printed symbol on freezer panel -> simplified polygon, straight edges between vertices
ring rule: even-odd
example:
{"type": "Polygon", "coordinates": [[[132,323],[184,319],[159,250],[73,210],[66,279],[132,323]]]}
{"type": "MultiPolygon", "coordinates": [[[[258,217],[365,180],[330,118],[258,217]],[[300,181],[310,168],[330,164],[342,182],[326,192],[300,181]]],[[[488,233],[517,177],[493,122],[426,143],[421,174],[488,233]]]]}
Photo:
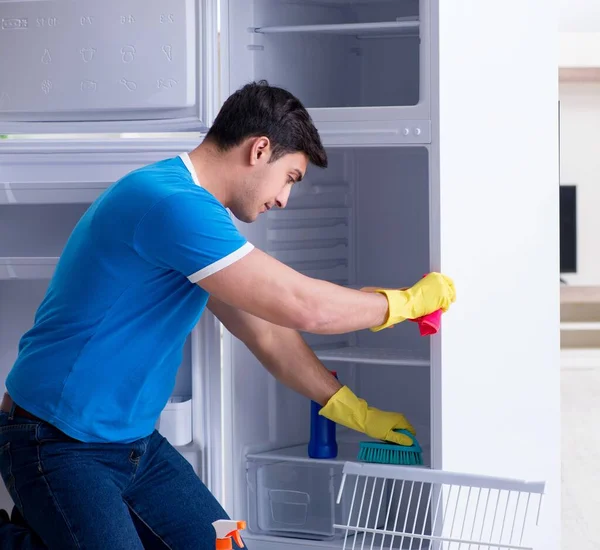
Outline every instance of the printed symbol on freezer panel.
{"type": "Polygon", "coordinates": [[[169,61],[172,62],[172,46],[170,45],[165,45],[162,47],[162,51],[166,56],[169,61]]]}
{"type": "Polygon", "coordinates": [[[129,91],[134,91],[137,89],[137,85],[136,83],[132,81],[128,81],[128,80],[124,78],[120,80],[120,83],[124,85],[129,91]]]}
{"type": "Polygon", "coordinates": [[[136,50],[134,46],[130,45],[129,45],[122,48],[121,51],[123,63],[130,63],[134,61],[135,60],[136,50]]]}
{"type": "Polygon", "coordinates": [[[0,92],[0,110],[7,106],[10,98],[8,94],[6,92],[2,92],[1,94],[0,92]]]}
{"type": "Polygon", "coordinates": [[[50,53],[48,49],[45,49],[44,53],[41,59],[42,63],[45,64],[49,64],[52,62],[52,58],[50,53]]]}
{"type": "Polygon", "coordinates": [[[24,29],[28,28],[28,18],[6,18],[8,19],[3,18],[1,23],[1,27],[3,30],[7,30],[24,29]]]}
{"type": "Polygon", "coordinates": [[[161,14],[160,16],[160,20],[161,24],[174,23],[174,14],[161,14]]]}
{"type": "Polygon", "coordinates": [[[43,92],[47,95],[49,94],[53,87],[53,85],[51,81],[49,80],[44,80],[41,85],[41,88],[43,92]]]}
{"type": "Polygon", "coordinates": [[[93,16],[82,16],[80,20],[80,22],[81,26],[90,25],[94,24],[93,23],[93,16]]]}
{"type": "Polygon", "coordinates": [[[135,19],[133,15],[124,15],[120,17],[120,20],[121,24],[128,24],[135,23],[135,19]]]}
{"type": "Polygon", "coordinates": [[[157,83],[157,87],[160,89],[170,89],[174,87],[177,83],[177,81],[173,79],[169,78],[171,79],[158,79],[157,83]]]}
{"type": "Polygon", "coordinates": [[[97,91],[97,81],[85,80],[81,82],[81,90],[82,92],[91,91],[93,92],[97,91]]]}
{"type": "Polygon", "coordinates": [[[54,27],[58,26],[58,19],[55,17],[48,17],[46,18],[37,18],[36,21],[36,28],[54,27]]]}
{"type": "Polygon", "coordinates": [[[85,63],[88,63],[92,61],[97,50],[94,48],[84,48],[80,50],[80,51],[82,58],[85,63]]]}

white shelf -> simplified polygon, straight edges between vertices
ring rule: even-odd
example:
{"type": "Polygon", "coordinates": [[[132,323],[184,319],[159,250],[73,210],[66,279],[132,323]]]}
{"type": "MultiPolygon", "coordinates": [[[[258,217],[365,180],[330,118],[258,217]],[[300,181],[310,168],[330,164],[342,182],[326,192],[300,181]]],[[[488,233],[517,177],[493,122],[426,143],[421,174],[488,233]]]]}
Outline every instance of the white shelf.
{"type": "Polygon", "coordinates": [[[40,279],[51,279],[58,261],[58,257],[0,257],[0,280],[27,279],[27,280],[40,279]]]}
{"type": "Polygon", "coordinates": [[[319,350],[315,352],[318,357],[321,361],[330,361],[350,363],[370,364],[404,366],[430,367],[430,360],[411,351],[370,348],[347,347],[337,349],[319,350]]]}
{"type": "Polygon", "coordinates": [[[600,331],[600,322],[562,322],[560,325],[560,331],[600,331]]]}
{"type": "MultiPolygon", "coordinates": [[[[344,442],[338,441],[338,456],[334,459],[313,459],[308,456],[308,444],[269,451],[260,453],[248,454],[246,458],[250,459],[271,460],[298,462],[323,463],[341,465],[349,461],[356,461],[359,450],[359,442],[344,442]]],[[[370,439],[366,436],[362,436],[366,440],[370,439]]]]}
{"type": "Polygon", "coordinates": [[[112,183],[108,182],[75,182],[43,181],[38,183],[20,182],[14,183],[0,182],[0,205],[27,204],[64,204],[79,203],[83,204],[92,203],[112,183]]]}
{"type": "Polygon", "coordinates": [[[414,18],[396,21],[361,23],[337,24],[300,25],[294,26],[272,26],[260,27],[253,29],[253,32],[261,34],[306,33],[329,34],[344,34],[364,36],[367,35],[400,35],[413,33],[418,30],[420,25],[419,20],[414,18]]]}
{"type": "MultiPolygon", "coordinates": [[[[299,445],[275,450],[257,453],[249,453],[246,458],[256,460],[300,462],[309,463],[318,463],[338,465],[343,465],[348,462],[356,462],[358,455],[361,441],[375,441],[362,433],[355,432],[351,432],[347,439],[342,435],[338,435],[337,439],[338,449],[338,456],[333,459],[313,459],[308,456],[308,444],[299,445]]],[[[409,466],[412,468],[429,468],[430,460],[429,444],[425,441],[418,440],[422,449],[424,466],[409,466]]]]}

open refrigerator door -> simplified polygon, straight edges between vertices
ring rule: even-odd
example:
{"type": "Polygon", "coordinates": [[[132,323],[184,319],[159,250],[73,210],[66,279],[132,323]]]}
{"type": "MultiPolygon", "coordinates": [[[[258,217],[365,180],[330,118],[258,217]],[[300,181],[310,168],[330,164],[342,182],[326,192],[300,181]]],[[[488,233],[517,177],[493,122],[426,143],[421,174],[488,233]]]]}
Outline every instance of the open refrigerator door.
{"type": "Polygon", "coordinates": [[[214,113],[217,97],[216,79],[217,31],[216,0],[187,0],[142,2],[138,0],[111,1],[100,4],[91,0],[35,0],[31,1],[1,0],[0,5],[0,51],[12,54],[0,56],[0,70],[4,76],[0,83],[0,127],[3,134],[41,134],[205,131],[214,113]]]}
{"type": "MultiPolygon", "coordinates": [[[[15,360],[20,336],[29,329],[70,232],[91,203],[108,187],[132,170],[191,150],[197,146],[218,109],[218,1],[199,0],[103,2],[62,0],[0,0],[0,111],[0,198],[0,232],[3,236],[0,248],[0,376],[5,379],[15,360]]],[[[218,434],[219,419],[210,413],[210,397],[217,395],[202,363],[219,360],[220,327],[208,313],[187,339],[172,396],[156,426],[182,454],[211,488],[222,457],[212,455],[219,447],[209,442],[218,434]]],[[[11,508],[9,495],[2,489],[1,504],[11,508]]]]}

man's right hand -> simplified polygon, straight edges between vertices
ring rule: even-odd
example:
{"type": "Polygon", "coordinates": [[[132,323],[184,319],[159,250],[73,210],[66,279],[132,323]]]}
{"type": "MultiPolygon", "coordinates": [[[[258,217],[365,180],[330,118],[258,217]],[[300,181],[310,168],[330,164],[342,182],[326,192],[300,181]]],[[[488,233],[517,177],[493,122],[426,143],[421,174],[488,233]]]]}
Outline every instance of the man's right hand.
{"type": "Polygon", "coordinates": [[[384,294],[387,298],[389,307],[387,319],[383,324],[372,329],[376,331],[391,327],[408,319],[417,319],[441,309],[444,313],[456,299],[456,293],[454,282],[447,276],[435,272],[429,274],[414,285],[407,289],[387,289],[367,288],[363,290],[384,294]]]}

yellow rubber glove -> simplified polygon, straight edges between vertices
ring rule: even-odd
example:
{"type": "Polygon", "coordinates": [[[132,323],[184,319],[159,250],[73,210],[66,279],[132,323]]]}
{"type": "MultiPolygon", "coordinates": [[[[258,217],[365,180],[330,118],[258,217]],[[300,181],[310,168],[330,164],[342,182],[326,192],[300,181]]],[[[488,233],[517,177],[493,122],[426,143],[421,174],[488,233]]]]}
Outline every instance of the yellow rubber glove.
{"type": "Polygon", "coordinates": [[[414,428],[402,414],[382,411],[368,406],[364,400],[357,397],[347,386],[344,386],[333,395],[325,406],[320,410],[319,414],[339,424],[366,434],[371,437],[405,446],[412,446],[413,442],[408,436],[394,432],[395,428],[407,430],[416,435],[414,428]]]}
{"type": "Polygon", "coordinates": [[[374,332],[391,327],[408,319],[417,319],[440,309],[445,312],[456,299],[455,287],[452,279],[439,273],[430,273],[409,289],[392,289],[366,288],[362,290],[382,293],[388,298],[388,317],[382,325],[370,329],[374,332]]]}

